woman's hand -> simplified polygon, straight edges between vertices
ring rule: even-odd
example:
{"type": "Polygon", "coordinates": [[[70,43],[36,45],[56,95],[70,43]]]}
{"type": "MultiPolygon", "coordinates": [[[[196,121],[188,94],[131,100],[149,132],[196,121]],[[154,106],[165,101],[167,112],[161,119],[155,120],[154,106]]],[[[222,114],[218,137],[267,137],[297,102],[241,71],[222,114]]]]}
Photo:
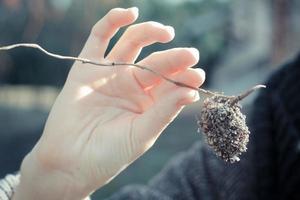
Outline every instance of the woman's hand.
{"type": "MultiPolygon", "coordinates": [[[[27,155],[22,164],[21,171],[21,182],[14,199],[82,199],[106,183],[151,147],[161,133],[174,118],[184,106],[198,100],[198,93],[194,90],[177,86],[164,80],[148,71],[139,69],[132,66],[118,66],[104,67],[76,62],[70,72],[65,85],[54,105],[47,121],[43,135],[32,151],[27,155]]],[[[147,22],[129,26],[125,32],[106,57],[104,55],[110,40],[120,28],[134,22],[138,16],[138,8],[122,9],[118,8],[112,10],[94,26],[80,56],[88,59],[105,63],[119,62],[134,63],[143,47],[158,42],[165,43],[171,41],[174,37],[174,29],[156,22],[147,22]]],[[[199,56],[198,51],[193,48],[175,48],[164,51],[155,52],[137,63],[146,66],[172,79],[185,83],[194,87],[199,87],[203,82],[205,76],[203,70],[190,68],[198,62],[199,56]]]]}

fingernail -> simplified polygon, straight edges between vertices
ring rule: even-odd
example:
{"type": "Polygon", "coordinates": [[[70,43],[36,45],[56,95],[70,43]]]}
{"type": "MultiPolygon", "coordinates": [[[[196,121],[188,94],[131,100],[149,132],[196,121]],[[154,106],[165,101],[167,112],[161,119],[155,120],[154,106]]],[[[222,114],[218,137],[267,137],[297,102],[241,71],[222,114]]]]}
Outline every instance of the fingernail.
{"type": "Polygon", "coordinates": [[[200,68],[195,68],[195,71],[196,69],[198,73],[199,73],[203,80],[204,81],[206,77],[206,74],[204,70],[200,68]]]}
{"type": "Polygon", "coordinates": [[[168,31],[173,34],[175,34],[175,29],[171,26],[165,26],[168,31]]]}
{"type": "Polygon", "coordinates": [[[195,59],[196,57],[198,61],[200,57],[200,55],[199,50],[193,47],[189,48],[189,49],[191,52],[195,57],[195,59]]]}
{"type": "Polygon", "coordinates": [[[130,11],[132,11],[136,16],[139,12],[139,9],[136,7],[132,7],[127,9],[130,11]]]}
{"type": "Polygon", "coordinates": [[[170,34],[171,32],[171,34],[174,38],[175,34],[175,29],[171,26],[165,26],[165,27],[170,34]]]}
{"type": "Polygon", "coordinates": [[[185,105],[190,104],[199,100],[200,99],[199,92],[194,90],[190,90],[189,88],[190,91],[186,93],[184,97],[178,102],[178,105],[185,105]]]}
{"type": "Polygon", "coordinates": [[[194,102],[199,100],[200,99],[199,92],[194,90],[193,93],[191,91],[191,96],[192,94],[194,99],[193,100],[194,102]]]}

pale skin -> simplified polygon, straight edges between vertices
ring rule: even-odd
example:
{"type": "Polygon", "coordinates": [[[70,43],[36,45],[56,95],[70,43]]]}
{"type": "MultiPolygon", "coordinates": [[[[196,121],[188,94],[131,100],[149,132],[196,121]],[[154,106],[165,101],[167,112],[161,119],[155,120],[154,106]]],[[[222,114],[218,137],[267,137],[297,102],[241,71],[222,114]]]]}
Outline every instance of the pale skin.
{"type": "MultiPolygon", "coordinates": [[[[185,105],[191,104],[199,99],[198,92],[192,89],[176,86],[147,71],[130,66],[101,67],[75,62],[71,69],[66,82],[51,111],[41,138],[30,153],[23,160],[21,168],[21,181],[13,198],[15,200],[48,200],[65,199],[80,200],[85,198],[99,188],[103,186],[151,147],[163,131],[179,113],[185,105]]],[[[148,67],[174,80],[179,81],[194,87],[200,87],[204,81],[205,75],[204,70],[191,68],[198,62],[199,58],[198,50],[194,48],[175,48],[153,53],[138,62],[136,60],[143,47],[150,45],[157,42],[164,43],[170,42],[174,37],[174,28],[155,22],[146,22],[132,25],[138,16],[138,8],[123,9],[117,8],[111,10],[93,27],[90,35],[79,57],[81,57],[106,63],[116,62],[137,63],[148,67]],[[120,28],[128,25],[125,32],[106,57],[103,57],[110,40],[120,28]]]]}

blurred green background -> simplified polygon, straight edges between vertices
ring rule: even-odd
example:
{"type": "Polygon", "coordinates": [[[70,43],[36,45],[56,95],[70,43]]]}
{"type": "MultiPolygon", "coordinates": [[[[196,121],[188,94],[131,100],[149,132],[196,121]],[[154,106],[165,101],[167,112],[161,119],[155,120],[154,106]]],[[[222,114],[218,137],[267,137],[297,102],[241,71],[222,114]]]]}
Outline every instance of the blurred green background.
{"type": "MultiPolygon", "coordinates": [[[[300,48],[300,1],[294,0],[235,0],[102,0],[0,0],[0,46],[16,43],[25,42],[38,43],[48,50],[55,53],[74,56],[78,55],[85,42],[92,26],[107,12],[112,8],[137,6],[140,10],[140,16],[137,22],[148,21],[158,21],[174,27],[176,31],[176,38],[168,44],[156,44],[143,49],[139,60],[152,52],[173,47],[197,47],[201,53],[201,58],[198,66],[204,68],[207,74],[207,79],[204,87],[214,90],[222,91],[228,94],[235,94],[255,84],[263,82],[266,76],[279,65],[294,56],[300,48]]],[[[29,49],[17,49],[9,52],[0,52],[0,176],[18,170],[22,158],[32,147],[39,137],[51,106],[65,80],[72,63],[68,61],[57,60],[46,56],[35,50],[29,49]]],[[[108,196],[124,185],[132,183],[145,183],[158,172],[172,156],[176,156],[176,152],[187,150],[193,143],[202,138],[197,132],[195,114],[200,110],[200,104],[196,103],[185,110],[162,135],[154,147],[109,184],[94,194],[95,199],[100,199],[108,196]]],[[[112,47],[124,30],[121,30],[113,39],[110,45],[112,47]]],[[[251,99],[243,103],[249,104],[251,99]]]]}

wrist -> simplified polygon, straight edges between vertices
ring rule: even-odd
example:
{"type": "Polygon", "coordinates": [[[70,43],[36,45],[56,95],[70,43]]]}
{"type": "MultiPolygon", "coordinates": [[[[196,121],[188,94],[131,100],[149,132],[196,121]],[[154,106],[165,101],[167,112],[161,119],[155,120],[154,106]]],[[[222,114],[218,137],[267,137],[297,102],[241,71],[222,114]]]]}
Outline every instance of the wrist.
{"type": "Polygon", "coordinates": [[[83,185],[83,184],[77,182],[69,175],[65,173],[55,169],[51,169],[41,165],[33,151],[24,158],[21,167],[20,176],[20,182],[16,189],[13,200],[38,200],[36,199],[51,200],[61,199],[68,200],[70,199],[75,200],[80,200],[85,199],[89,194],[83,185]]]}

